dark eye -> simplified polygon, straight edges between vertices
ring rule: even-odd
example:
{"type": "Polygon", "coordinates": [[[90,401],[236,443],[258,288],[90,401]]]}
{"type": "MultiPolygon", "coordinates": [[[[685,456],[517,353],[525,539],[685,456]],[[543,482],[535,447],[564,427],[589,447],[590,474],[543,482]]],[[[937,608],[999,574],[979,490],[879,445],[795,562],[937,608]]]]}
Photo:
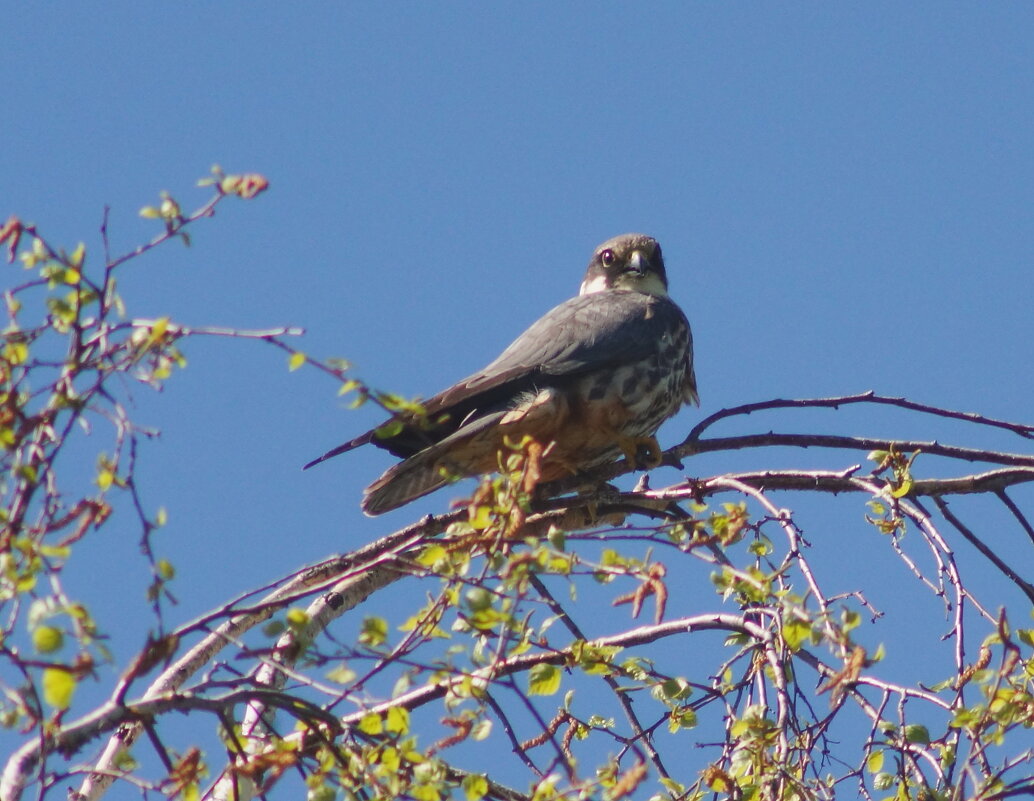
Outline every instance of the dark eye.
{"type": "Polygon", "coordinates": [[[610,249],[605,249],[600,255],[601,262],[606,267],[612,266],[616,260],[615,253],[610,249]]]}

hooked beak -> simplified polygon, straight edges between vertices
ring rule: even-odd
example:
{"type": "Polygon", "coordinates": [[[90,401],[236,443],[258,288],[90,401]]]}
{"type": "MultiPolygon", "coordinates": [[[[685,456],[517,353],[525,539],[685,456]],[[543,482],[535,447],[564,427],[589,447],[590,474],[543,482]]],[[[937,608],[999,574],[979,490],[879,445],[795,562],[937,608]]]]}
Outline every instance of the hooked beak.
{"type": "Polygon", "coordinates": [[[647,272],[648,263],[640,250],[634,250],[628,261],[628,272],[633,273],[639,277],[643,276],[647,272]]]}

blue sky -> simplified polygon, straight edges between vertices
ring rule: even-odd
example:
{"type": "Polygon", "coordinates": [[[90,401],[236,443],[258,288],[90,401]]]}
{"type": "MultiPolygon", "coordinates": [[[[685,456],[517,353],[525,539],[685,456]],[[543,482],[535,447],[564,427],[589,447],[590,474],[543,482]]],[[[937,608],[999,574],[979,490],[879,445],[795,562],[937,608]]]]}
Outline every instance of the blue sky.
{"type": "MultiPolygon", "coordinates": [[[[405,394],[427,396],[486,363],[535,318],[575,293],[593,246],[618,233],[641,229],[662,241],[673,294],[693,322],[703,413],[757,400],[876,391],[1010,419],[1031,421],[1034,274],[1033,9],[1021,3],[728,4],[671,2],[650,4],[112,4],[19,6],[0,51],[4,112],[0,130],[0,220],[15,212],[62,245],[84,240],[99,255],[98,223],[108,203],[115,249],[127,251],[156,230],[136,212],[166,188],[191,208],[206,197],[192,186],[213,164],[267,175],[272,190],[250,204],[229,204],[195,232],[192,249],[172,244],[127,267],[120,283],[134,317],[168,315],[185,324],[258,328],[291,324],[307,329],[300,346],[314,356],[346,356],[366,382],[405,394]]],[[[189,367],[159,396],[136,390],[139,419],[164,431],[141,457],[146,502],[170,511],[160,548],[179,566],[180,620],[308,561],[370,541],[422,513],[446,508],[446,491],[384,519],[368,520],[357,511],[361,489],[391,462],[379,451],[353,453],[303,474],[302,463],[380,421],[374,409],[343,411],[329,379],[304,371],[290,375],[278,351],[240,342],[208,340],[188,344],[189,367]]],[[[118,617],[147,581],[129,515],[83,547],[92,568],[69,580],[102,618],[118,617]],[[125,583],[123,598],[96,593],[97,576],[125,583]]],[[[857,433],[966,438],[967,431],[872,413],[752,419],[735,430],[852,428],[857,433]]],[[[148,620],[125,619],[119,627],[125,649],[142,640],[148,620]]],[[[687,409],[661,436],[671,445],[702,413],[687,409]]],[[[733,457],[702,460],[686,470],[702,475],[745,463],[733,457]]],[[[765,466],[814,463],[809,456],[773,454],[765,466]]]]}

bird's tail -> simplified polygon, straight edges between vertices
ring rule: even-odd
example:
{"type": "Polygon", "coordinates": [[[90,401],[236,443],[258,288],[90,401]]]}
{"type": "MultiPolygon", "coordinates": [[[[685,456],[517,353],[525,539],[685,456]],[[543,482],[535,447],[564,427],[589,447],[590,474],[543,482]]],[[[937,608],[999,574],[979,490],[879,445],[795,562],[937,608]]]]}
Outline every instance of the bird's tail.
{"type": "Polygon", "coordinates": [[[432,447],[402,461],[389,469],[366,489],[361,505],[362,509],[367,515],[374,516],[390,511],[436,490],[450,482],[452,478],[440,469],[437,463],[441,452],[440,448],[432,447]]]}
{"type": "Polygon", "coordinates": [[[354,449],[371,441],[376,430],[375,428],[352,440],[334,448],[306,464],[302,469],[306,470],[331,458],[354,449]]]}
{"type": "Polygon", "coordinates": [[[392,510],[434,491],[462,476],[470,476],[492,471],[499,445],[496,430],[498,423],[505,418],[507,411],[498,411],[483,416],[462,426],[459,430],[431,446],[393,466],[365,490],[361,506],[366,515],[374,516],[392,510]]]}

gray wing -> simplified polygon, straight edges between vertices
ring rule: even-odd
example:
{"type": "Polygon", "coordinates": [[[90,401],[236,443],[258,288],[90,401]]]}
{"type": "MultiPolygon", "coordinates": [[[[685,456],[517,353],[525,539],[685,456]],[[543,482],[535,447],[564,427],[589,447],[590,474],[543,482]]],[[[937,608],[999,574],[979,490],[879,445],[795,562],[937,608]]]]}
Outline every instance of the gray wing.
{"type": "Polygon", "coordinates": [[[483,369],[425,402],[424,406],[429,416],[447,413],[457,421],[470,420],[472,413],[487,413],[506,406],[523,393],[536,388],[561,385],[588,372],[614,367],[648,357],[662,348],[666,335],[681,329],[689,331],[689,324],[680,308],[668,298],[623,291],[608,291],[576,297],[556,307],[533,324],[494,361],[483,369]]]}
{"type": "Polygon", "coordinates": [[[533,324],[494,361],[482,370],[431,399],[425,405],[430,407],[438,403],[448,406],[467,396],[534,376],[538,378],[573,376],[597,369],[616,366],[650,356],[658,350],[665,334],[681,326],[690,327],[684,314],[671,299],[633,292],[609,291],[576,297],[556,307],[533,324]]]}
{"type": "Polygon", "coordinates": [[[426,415],[417,421],[402,420],[403,427],[383,436],[372,430],[314,460],[311,465],[369,442],[405,458],[433,445],[480,418],[510,408],[523,393],[551,386],[561,386],[591,371],[610,368],[653,355],[662,345],[665,334],[690,325],[681,310],[670,298],[623,291],[606,291],[575,297],[552,309],[524,332],[491,364],[422,403],[426,415]]]}

